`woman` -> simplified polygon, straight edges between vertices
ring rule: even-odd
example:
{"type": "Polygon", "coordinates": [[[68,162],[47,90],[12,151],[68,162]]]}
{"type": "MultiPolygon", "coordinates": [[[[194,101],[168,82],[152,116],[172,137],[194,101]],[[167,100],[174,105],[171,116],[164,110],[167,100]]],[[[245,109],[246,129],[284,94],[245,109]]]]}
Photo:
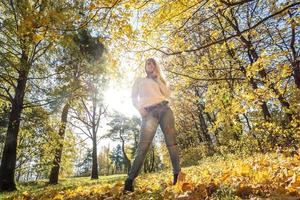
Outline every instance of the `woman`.
{"type": "Polygon", "coordinates": [[[164,134],[165,141],[170,155],[173,168],[173,173],[174,177],[173,181],[173,185],[176,184],[178,175],[181,170],[179,162],[179,158],[176,143],[176,133],[173,113],[166,100],[170,97],[170,91],[166,84],[166,81],[162,78],[160,70],[156,62],[152,57],[146,60],[145,69],[146,77],[141,78],[137,78],[132,87],[132,103],[139,112],[141,116],[142,120],[138,146],[132,166],[125,181],[124,188],[124,192],[128,191],[132,192],[134,191],[133,182],[139,173],[150,145],[156,132],[158,125],[159,124],[164,134]]]}

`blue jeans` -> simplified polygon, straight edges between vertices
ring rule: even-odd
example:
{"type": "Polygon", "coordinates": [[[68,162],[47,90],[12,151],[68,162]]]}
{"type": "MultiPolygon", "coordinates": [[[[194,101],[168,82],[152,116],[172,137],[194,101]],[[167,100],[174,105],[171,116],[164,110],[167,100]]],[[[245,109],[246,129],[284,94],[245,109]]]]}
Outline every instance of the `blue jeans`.
{"type": "Polygon", "coordinates": [[[147,152],[156,132],[158,125],[159,124],[164,135],[166,145],[168,149],[172,164],[173,168],[173,174],[179,173],[181,170],[179,161],[179,157],[177,148],[176,135],[177,133],[175,128],[175,124],[173,112],[168,105],[162,105],[148,112],[146,116],[142,117],[142,122],[140,131],[139,142],[137,148],[132,166],[128,173],[128,177],[133,180],[137,177],[139,173],[145,158],[147,152]]]}

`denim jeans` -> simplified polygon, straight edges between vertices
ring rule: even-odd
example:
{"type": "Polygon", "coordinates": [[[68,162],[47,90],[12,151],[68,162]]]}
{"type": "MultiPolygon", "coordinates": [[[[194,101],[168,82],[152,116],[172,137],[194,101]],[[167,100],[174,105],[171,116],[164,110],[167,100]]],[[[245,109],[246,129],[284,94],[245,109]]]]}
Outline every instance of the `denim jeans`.
{"type": "Polygon", "coordinates": [[[179,157],[177,148],[176,135],[177,133],[175,128],[175,124],[173,112],[170,107],[166,104],[167,105],[162,105],[148,112],[146,116],[142,117],[142,122],[140,132],[139,141],[132,166],[128,173],[128,177],[133,180],[137,177],[140,171],[145,158],[147,152],[156,132],[158,125],[159,124],[164,135],[165,142],[168,149],[172,164],[174,174],[179,173],[181,170],[179,161],[179,157]]]}

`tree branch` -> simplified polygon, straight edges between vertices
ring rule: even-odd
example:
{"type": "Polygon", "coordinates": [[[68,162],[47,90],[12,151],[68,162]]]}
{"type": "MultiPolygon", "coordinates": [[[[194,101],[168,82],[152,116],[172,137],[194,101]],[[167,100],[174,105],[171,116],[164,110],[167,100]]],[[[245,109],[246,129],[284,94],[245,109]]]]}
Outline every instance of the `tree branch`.
{"type": "Polygon", "coordinates": [[[297,3],[293,3],[274,13],[264,18],[252,26],[247,29],[240,31],[240,33],[237,33],[228,37],[211,42],[210,42],[199,47],[193,49],[189,49],[180,51],[167,52],[161,49],[156,47],[153,47],[143,50],[137,52],[144,52],[154,50],[158,51],[166,55],[176,55],[181,54],[185,52],[187,53],[192,52],[198,51],[206,48],[216,44],[219,44],[228,40],[236,37],[255,28],[264,22],[273,17],[280,14],[281,13],[292,7],[299,5],[300,5],[300,2],[295,2],[297,3]]]}

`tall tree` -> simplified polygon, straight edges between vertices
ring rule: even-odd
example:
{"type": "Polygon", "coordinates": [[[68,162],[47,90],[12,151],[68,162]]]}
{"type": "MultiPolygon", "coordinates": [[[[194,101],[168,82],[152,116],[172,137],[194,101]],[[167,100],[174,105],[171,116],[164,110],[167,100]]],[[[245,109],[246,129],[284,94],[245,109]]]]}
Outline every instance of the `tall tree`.
{"type": "Polygon", "coordinates": [[[75,17],[68,17],[74,15],[76,5],[63,1],[49,3],[48,1],[34,2],[26,0],[27,1],[12,1],[6,2],[2,1],[0,5],[2,14],[0,34],[1,40],[0,44],[1,46],[0,54],[1,58],[4,62],[1,66],[1,88],[4,92],[1,96],[10,102],[11,108],[9,116],[8,125],[0,170],[0,191],[9,191],[17,189],[14,181],[16,159],[17,141],[20,125],[22,111],[24,107],[24,97],[26,93],[26,87],[29,74],[34,70],[42,69],[38,63],[47,52],[53,46],[55,38],[59,37],[60,31],[63,31],[65,27],[69,27],[69,24],[76,21],[75,17]]]}
{"type": "Polygon", "coordinates": [[[72,115],[71,113],[72,122],[70,122],[72,126],[80,130],[82,134],[84,134],[87,138],[91,139],[93,147],[93,159],[92,172],[91,179],[98,179],[98,173],[97,150],[97,144],[100,138],[99,135],[99,129],[101,125],[101,120],[105,115],[107,111],[107,106],[104,105],[103,98],[103,94],[104,88],[107,82],[107,78],[96,73],[98,70],[102,71],[101,64],[96,70],[94,74],[86,77],[85,82],[89,87],[86,97],[80,99],[80,101],[76,107],[72,109],[72,115]]]}
{"type": "Polygon", "coordinates": [[[134,139],[133,143],[134,141],[133,151],[137,145],[137,137],[139,122],[136,118],[131,118],[127,117],[123,114],[116,112],[114,112],[111,116],[111,120],[108,124],[111,128],[107,134],[102,137],[107,138],[108,138],[114,141],[120,141],[121,143],[121,147],[123,155],[124,162],[127,170],[127,172],[129,172],[131,167],[131,162],[129,158],[128,154],[126,151],[126,145],[130,140],[134,139]]]}
{"type": "MultiPolygon", "coordinates": [[[[61,117],[61,125],[58,134],[63,142],[64,138],[67,122],[70,105],[75,103],[80,97],[84,97],[87,89],[82,82],[83,76],[90,75],[95,71],[90,69],[92,64],[94,67],[96,62],[100,60],[104,52],[104,45],[100,43],[98,37],[92,37],[87,30],[84,29],[77,32],[77,34],[69,36],[71,39],[70,43],[64,45],[69,45],[64,47],[63,56],[62,62],[66,65],[64,71],[64,73],[60,73],[58,79],[62,83],[62,87],[57,88],[56,93],[65,97],[65,102],[63,106],[61,117]],[[65,95],[67,91],[68,95],[65,95]]],[[[63,145],[60,143],[55,153],[53,164],[50,174],[49,182],[52,184],[58,184],[59,168],[63,150],[63,145]]]]}
{"type": "Polygon", "coordinates": [[[17,140],[20,127],[21,115],[24,108],[36,104],[44,105],[49,104],[45,99],[41,99],[39,95],[29,95],[30,86],[35,86],[42,90],[44,85],[40,84],[40,80],[46,79],[53,76],[53,72],[59,63],[59,61],[55,59],[48,63],[47,57],[51,57],[57,45],[62,42],[68,42],[69,38],[64,36],[86,27],[90,24],[100,22],[108,16],[110,10],[117,5],[120,1],[106,2],[58,1],[50,1],[46,0],[40,1],[33,1],[31,0],[19,1],[12,0],[7,2],[3,1],[0,4],[1,15],[0,22],[0,53],[1,67],[0,80],[1,100],[7,101],[11,105],[8,120],[8,125],[1,163],[0,172],[0,190],[5,191],[16,190],[14,178],[16,158],[17,140]],[[42,75],[37,77],[34,75],[42,75]]]}

